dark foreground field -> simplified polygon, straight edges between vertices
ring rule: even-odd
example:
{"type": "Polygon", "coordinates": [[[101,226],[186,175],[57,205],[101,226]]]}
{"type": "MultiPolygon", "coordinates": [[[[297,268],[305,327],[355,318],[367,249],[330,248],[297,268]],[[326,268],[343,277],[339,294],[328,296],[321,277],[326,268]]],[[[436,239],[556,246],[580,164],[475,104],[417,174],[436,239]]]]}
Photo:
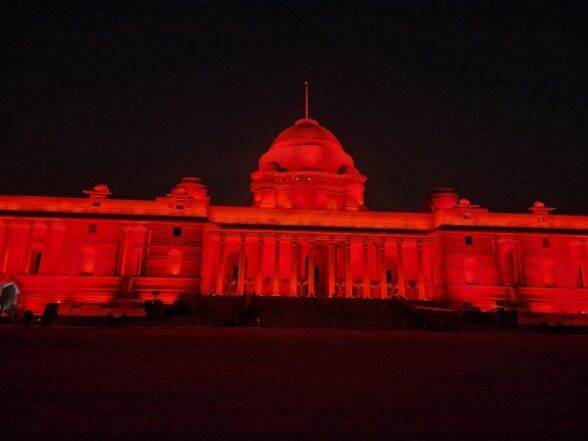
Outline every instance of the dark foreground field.
{"type": "Polygon", "coordinates": [[[412,439],[584,439],[588,430],[588,337],[584,336],[319,330],[240,329],[50,328],[2,327],[0,333],[2,351],[0,395],[0,439],[109,439],[113,438],[152,439],[412,439]]]}

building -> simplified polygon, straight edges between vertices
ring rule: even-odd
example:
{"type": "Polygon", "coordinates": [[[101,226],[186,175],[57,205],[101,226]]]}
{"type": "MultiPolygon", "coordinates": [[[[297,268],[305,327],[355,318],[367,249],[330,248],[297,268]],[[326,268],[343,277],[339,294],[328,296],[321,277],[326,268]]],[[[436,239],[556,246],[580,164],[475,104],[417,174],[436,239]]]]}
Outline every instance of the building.
{"type": "Polygon", "coordinates": [[[260,159],[258,169],[251,174],[252,207],[219,206],[211,204],[205,186],[198,178],[185,178],[166,195],[152,200],[123,200],[112,197],[107,185],[99,184],[79,198],[32,196],[0,196],[0,271],[3,282],[15,282],[20,291],[20,307],[40,313],[48,302],[59,302],[78,314],[95,313],[97,307],[125,301],[138,302],[156,297],[170,304],[182,293],[209,295],[312,296],[383,299],[397,294],[416,301],[442,301],[461,309],[467,303],[488,311],[502,304],[514,304],[541,312],[579,313],[588,311],[588,216],[553,214],[552,209],[536,201],[527,213],[495,213],[459,198],[451,188],[437,189],[429,194],[425,212],[377,212],[364,207],[364,177],[334,135],[315,120],[306,117],[280,133],[260,159]]]}

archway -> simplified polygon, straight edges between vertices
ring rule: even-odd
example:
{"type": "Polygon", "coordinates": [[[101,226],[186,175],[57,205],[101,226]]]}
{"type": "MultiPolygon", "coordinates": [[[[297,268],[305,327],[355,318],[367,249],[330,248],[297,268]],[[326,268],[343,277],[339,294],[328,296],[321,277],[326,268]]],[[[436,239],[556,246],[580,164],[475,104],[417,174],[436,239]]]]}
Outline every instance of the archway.
{"type": "Polygon", "coordinates": [[[92,247],[82,247],[80,271],[82,274],[88,275],[94,272],[96,257],[96,250],[92,247]]]}
{"type": "Polygon", "coordinates": [[[16,283],[12,281],[8,281],[10,282],[0,283],[0,315],[4,312],[10,312],[14,310],[18,302],[18,298],[20,291],[16,283]]]}
{"type": "Polygon", "coordinates": [[[546,259],[543,263],[543,277],[545,286],[551,287],[552,286],[556,286],[555,263],[552,259],[546,259]]]}
{"type": "Polygon", "coordinates": [[[467,258],[464,263],[464,275],[466,284],[475,285],[479,283],[479,264],[476,258],[467,258]]]}
{"type": "Polygon", "coordinates": [[[173,249],[168,252],[167,259],[167,274],[175,276],[180,274],[181,270],[182,260],[182,252],[176,249],[173,249]]]}

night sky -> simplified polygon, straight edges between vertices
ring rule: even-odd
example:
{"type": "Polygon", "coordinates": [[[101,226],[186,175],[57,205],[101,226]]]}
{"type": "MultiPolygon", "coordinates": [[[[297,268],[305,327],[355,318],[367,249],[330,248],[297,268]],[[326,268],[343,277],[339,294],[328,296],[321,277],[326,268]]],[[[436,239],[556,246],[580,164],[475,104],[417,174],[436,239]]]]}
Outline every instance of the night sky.
{"type": "Polygon", "coordinates": [[[151,198],[165,194],[183,176],[203,177],[215,204],[249,205],[249,175],[276,135],[303,115],[303,81],[311,81],[311,115],[337,136],[366,177],[366,204],[374,210],[418,210],[426,193],[434,186],[453,186],[461,196],[496,211],[525,211],[537,198],[565,213],[588,213],[587,142],[588,91],[586,69],[588,12],[581,2],[434,2],[430,1],[286,2],[115,2],[16,2],[3,6],[2,17],[1,159],[0,194],[76,195],[100,182],[107,183],[116,197],[151,198]]]}

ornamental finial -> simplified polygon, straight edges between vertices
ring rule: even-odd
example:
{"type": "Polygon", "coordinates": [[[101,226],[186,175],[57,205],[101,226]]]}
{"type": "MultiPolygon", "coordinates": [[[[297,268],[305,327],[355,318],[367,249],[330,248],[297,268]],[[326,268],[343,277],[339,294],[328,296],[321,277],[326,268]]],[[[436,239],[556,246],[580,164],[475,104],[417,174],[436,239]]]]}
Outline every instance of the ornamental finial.
{"type": "Polygon", "coordinates": [[[305,119],[308,119],[309,117],[309,82],[307,81],[304,82],[305,90],[305,119]]]}

